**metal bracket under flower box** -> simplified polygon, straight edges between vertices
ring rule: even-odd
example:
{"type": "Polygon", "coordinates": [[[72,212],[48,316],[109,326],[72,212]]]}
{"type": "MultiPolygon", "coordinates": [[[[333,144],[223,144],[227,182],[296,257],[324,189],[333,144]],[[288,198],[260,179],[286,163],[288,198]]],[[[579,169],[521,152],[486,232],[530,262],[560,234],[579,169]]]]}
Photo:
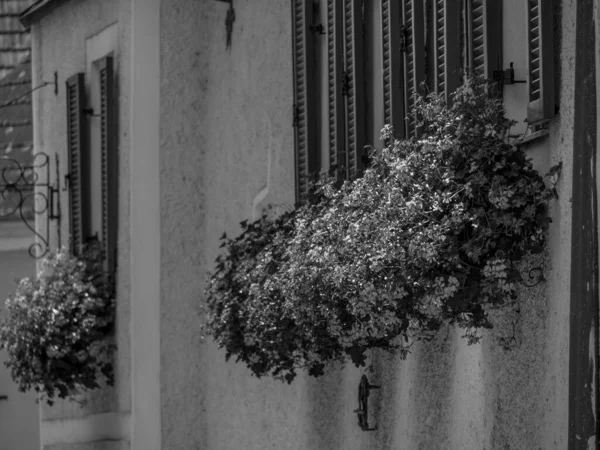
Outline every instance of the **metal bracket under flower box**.
{"type": "Polygon", "coordinates": [[[380,389],[380,386],[372,385],[370,384],[365,374],[361,378],[358,389],[358,399],[359,407],[353,412],[357,414],[359,427],[364,431],[372,431],[377,430],[377,424],[373,427],[369,427],[368,416],[368,400],[370,393],[370,389],[380,389]]]}
{"type": "MultiPolygon", "coordinates": [[[[30,256],[36,259],[42,258],[49,252],[50,221],[60,220],[60,200],[58,187],[51,182],[51,157],[45,153],[39,152],[34,155],[33,160],[25,164],[17,159],[6,156],[0,157],[0,219],[16,219],[22,221],[27,228],[33,233],[34,240],[28,250],[30,256]],[[45,216],[45,224],[43,234],[36,229],[36,220],[37,216],[45,216]]],[[[59,162],[58,155],[55,155],[56,180],[59,180],[58,172],[59,162]]]]}

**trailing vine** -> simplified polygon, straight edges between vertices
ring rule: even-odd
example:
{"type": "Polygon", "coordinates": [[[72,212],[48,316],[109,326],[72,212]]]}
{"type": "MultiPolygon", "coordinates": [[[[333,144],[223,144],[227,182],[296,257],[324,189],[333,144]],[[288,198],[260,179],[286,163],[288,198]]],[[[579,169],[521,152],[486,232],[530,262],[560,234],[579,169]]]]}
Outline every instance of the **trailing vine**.
{"type": "Polygon", "coordinates": [[[505,117],[501,101],[487,95],[485,84],[471,78],[453,95],[450,107],[438,96],[417,97],[415,112],[420,137],[401,141],[387,125],[382,131],[385,148],[371,151],[370,166],[361,178],[340,185],[326,176],[315,185],[310,201],[274,219],[266,216],[252,223],[242,222],[242,233],[232,240],[225,235],[220,239],[224,252],[218,257],[207,288],[207,318],[204,327],[227,355],[245,363],[256,376],[270,375],[291,382],[300,368],[315,376],[322,375],[327,362],[350,359],[358,366],[364,365],[368,348],[378,348],[400,352],[404,357],[414,341],[432,339],[446,323],[463,328],[470,344],[478,341],[477,329],[493,327],[487,313],[514,301],[522,277],[517,267],[529,254],[543,252],[549,222],[546,205],[557,194],[554,185],[549,188],[508,132],[514,123],[505,117]]]}

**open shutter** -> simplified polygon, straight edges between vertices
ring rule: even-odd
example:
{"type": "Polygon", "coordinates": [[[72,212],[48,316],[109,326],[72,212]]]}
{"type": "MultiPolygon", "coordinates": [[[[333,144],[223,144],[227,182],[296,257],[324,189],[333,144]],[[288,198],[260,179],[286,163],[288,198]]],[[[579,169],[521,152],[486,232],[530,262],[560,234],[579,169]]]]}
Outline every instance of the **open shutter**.
{"type": "Polygon", "coordinates": [[[381,8],[382,18],[383,79],[383,86],[384,120],[385,124],[392,125],[396,134],[404,137],[404,119],[406,114],[404,106],[403,92],[402,90],[404,75],[402,68],[402,13],[401,4],[396,0],[382,0],[381,8]]]}
{"type": "Polygon", "coordinates": [[[468,66],[471,73],[477,75],[482,76],[487,80],[493,79],[493,71],[502,69],[502,0],[469,0],[467,12],[468,22],[468,66]]]}
{"type": "Polygon", "coordinates": [[[116,267],[118,212],[118,160],[115,121],[114,87],[113,82],[113,57],[106,57],[99,61],[100,95],[101,146],[101,172],[102,194],[102,245],[106,258],[105,267],[109,274],[114,274],[116,267]]]}
{"type": "Polygon", "coordinates": [[[529,73],[528,85],[529,99],[527,118],[529,125],[533,125],[539,122],[550,119],[554,116],[553,41],[553,29],[552,2],[545,0],[526,0],[527,12],[528,36],[527,43],[528,47],[527,56],[527,61],[529,73]]]}
{"type": "Polygon", "coordinates": [[[85,97],[84,74],[80,73],[69,78],[66,82],[67,126],[67,144],[69,172],[69,207],[70,229],[70,247],[73,255],[79,255],[89,233],[89,193],[87,188],[89,179],[89,160],[87,135],[85,131],[85,119],[83,115],[83,110],[85,106],[85,97]]]}
{"type": "Polygon", "coordinates": [[[313,34],[309,28],[313,23],[313,0],[293,0],[292,8],[293,20],[293,66],[294,100],[295,151],[296,173],[296,201],[301,202],[307,199],[310,176],[318,171],[320,155],[316,143],[316,122],[314,71],[314,57],[313,34]]]}
{"type": "Polygon", "coordinates": [[[327,13],[328,59],[328,113],[329,135],[329,155],[330,167],[336,167],[336,177],[347,174],[346,156],[344,91],[344,21],[343,0],[328,0],[327,13]]]}
{"type": "Polygon", "coordinates": [[[423,4],[422,0],[402,0],[404,25],[404,31],[403,29],[405,43],[404,48],[404,103],[406,106],[405,129],[405,133],[404,137],[410,137],[415,136],[417,131],[415,125],[413,114],[414,100],[414,95],[420,92],[421,83],[425,81],[424,21],[423,4]]]}
{"type": "Polygon", "coordinates": [[[346,76],[346,87],[345,92],[346,98],[347,162],[347,172],[346,177],[351,180],[357,177],[362,171],[364,167],[363,159],[365,142],[365,109],[364,86],[363,29],[362,0],[344,0],[344,44],[346,76]]]}
{"type": "Polygon", "coordinates": [[[435,0],[433,4],[433,27],[434,39],[433,46],[434,56],[433,79],[433,86],[434,92],[445,96],[447,102],[450,95],[460,86],[461,78],[462,63],[460,36],[461,32],[460,21],[461,12],[460,3],[454,0],[435,0]]]}

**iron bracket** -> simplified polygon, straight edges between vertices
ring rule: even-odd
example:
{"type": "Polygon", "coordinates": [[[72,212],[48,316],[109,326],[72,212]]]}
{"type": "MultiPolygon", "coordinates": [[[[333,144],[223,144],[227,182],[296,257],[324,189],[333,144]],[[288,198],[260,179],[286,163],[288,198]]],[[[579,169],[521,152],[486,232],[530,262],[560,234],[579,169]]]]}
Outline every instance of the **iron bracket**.
{"type": "Polygon", "coordinates": [[[368,420],[368,399],[370,395],[370,390],[375,389],[380,389],[380,386],[372,385],[370,384],[366,375],[363,375],[361,378],[358,389],[358,399],[359,407],[353,412],[357,414],[359,427],[364,431],[373,431],[377,430],[377,425],[370,427],[368,420]]]}

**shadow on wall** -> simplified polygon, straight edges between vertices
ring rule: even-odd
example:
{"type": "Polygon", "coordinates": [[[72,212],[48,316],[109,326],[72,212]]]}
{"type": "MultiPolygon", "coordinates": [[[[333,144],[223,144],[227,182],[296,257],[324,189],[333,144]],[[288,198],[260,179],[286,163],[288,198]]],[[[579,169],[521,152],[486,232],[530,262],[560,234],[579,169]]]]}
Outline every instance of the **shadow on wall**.
{"type": "Polygon", "coordinates": [[[487,408],[491,409],[494,420],[491,436],[492,448],[514,449],[521,448],[538,448],[543,439],[545,420],[541,420],[552,408],[551,399],[543,394],[550,362],[548,348],[550,344],[547,340],[548,310],[546,303],[545,282],[533,288],[524,288],[520,291],[518,312],[508,310],[497,314],[495,328],[485,335],[483,343],[483,354],[486,377],[485,384],[490,393],[487,408]],[[499,343],[499,339],[514,334],[515,338],[509,350],[504,349],[499,343]]]}
{"type": "Polygon", "coordinates": [[[350,362],[343,369],[339,366],[330,368],[323,377],[316,379],[307,377],[305,384],[307,392],[307,449],[342,449],[346,450],[404,448],[450,448],[448,432],[452,405],[451,401],[455,350],[453,335],[443,332],[435,341],[415,345],[413,352],[404,362],[398,355],[376,350],[368,359],[373,361],[373,373],[365,368],[356,369],[350,362]],[[358,385],[363,372],[367,375],[370,383],[382,387],[378,390],[372,390],[369,399],[369,426],[378,426],[376,431],[361,431],[357,423],[357,415],[353,412],[358,406],[358,385]]]}
{"type": "Polygon", "coordinates": [[[377,449],[400,448],[448,448],[447,422],[450,415],[455,347],[451,332],[448,336],[442,328],[439,336],[431,342],[415,344],[411,353],[404,361],[398,355],[380,351],[376,352],[374,364],[375,370],[372,379],[373,384],[382,386],[379,401],[373,405],[373,417],[378,425],[377,438],[377,449]]]}
{"type": "Polygon", "coordinates": [[[341,449],[344,445],[344,433],[347,427],[344,421],[346,405],[344,399],[345,395],[344,388],[344,371],[340,365],[328,368],[323,376],[315,379],[306,375],[307,407],[307,449],[341,449]]]}

